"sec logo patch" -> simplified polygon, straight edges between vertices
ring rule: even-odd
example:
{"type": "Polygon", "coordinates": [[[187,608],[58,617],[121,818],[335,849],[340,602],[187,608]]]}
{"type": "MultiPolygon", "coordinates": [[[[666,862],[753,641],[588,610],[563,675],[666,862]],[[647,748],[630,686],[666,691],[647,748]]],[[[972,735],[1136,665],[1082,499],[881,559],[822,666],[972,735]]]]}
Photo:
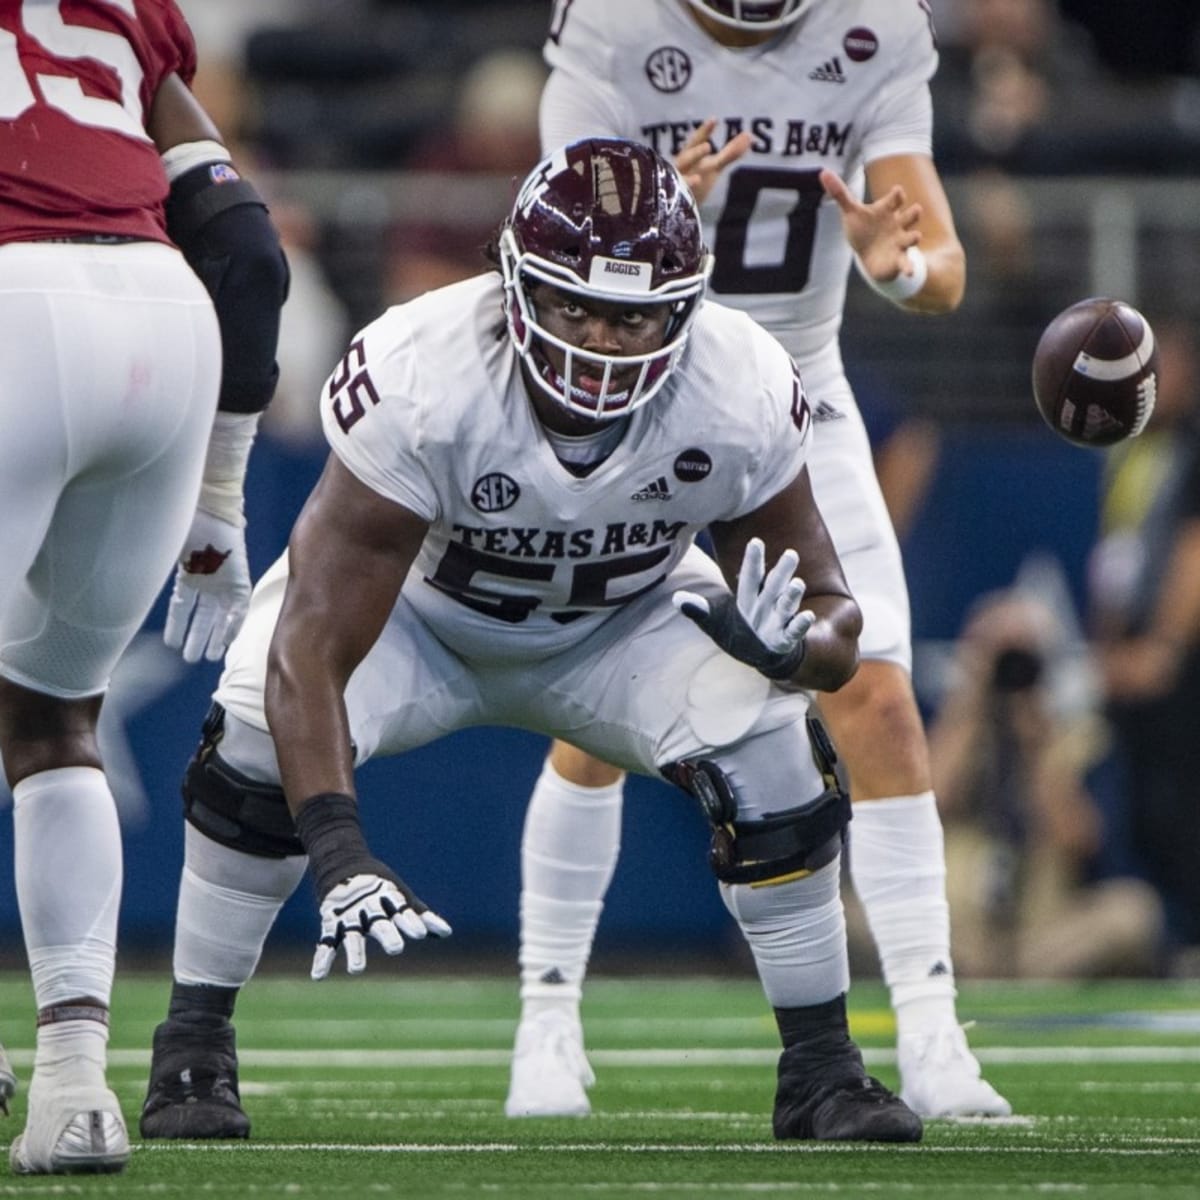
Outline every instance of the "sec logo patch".
{"type": "Polygon", "coordinates": [[[650,54],[645,63],[645,72],[650,83],[656,90],[666,93],[678,92],[688,84],[692,74],[692,66],[689,56],[682,50],[676,47],[666,46],[657,49],[650,54]]]}
{"type": "Polygon", "coordinates": [[[503,511],[513,506],[521,494],[517,483],[503,473],[491,473],[478,479],[471,490],[471,501],[479,511],[489,513],[503,511]]]}

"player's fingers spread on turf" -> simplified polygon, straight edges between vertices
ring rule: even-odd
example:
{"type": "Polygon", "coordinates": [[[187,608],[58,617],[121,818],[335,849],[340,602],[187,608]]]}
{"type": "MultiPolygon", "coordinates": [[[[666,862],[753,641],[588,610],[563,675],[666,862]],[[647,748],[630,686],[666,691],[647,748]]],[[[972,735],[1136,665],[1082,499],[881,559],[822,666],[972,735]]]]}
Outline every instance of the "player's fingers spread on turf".
{"type": "MultiPolygon", "coordinates": [[[[395,955],[401,953],[404,949],[404,939],[394,922],[398,920],[399,914],[390,919],[381,914],[372,923],[369,929],[370,936],[375,939],[388,955],[395,955]]],[[[422,927],[422,937],[424,932],[422,927]]]]}
{"type": "Polygon", "coordinates": [[[348,974],[361,974],[366,968],[366,949],[365,940],[361,932],[356,929],[346,931],[343,942],[346,958],[346,967],[348,974]]]}
{"type": "Polygon", "coordinates": [[[336,951],[333,945],[322,943],[317,946],[310,971],[310,975],[313,980],[321,980],[327,977],[336,956],[336,951]]]}
{"type": "Polygon", "coordinates": [[[419,914],[411,907],[406,905],[395,913],[392,919],[396,926],[408,937],[418,940],[425,938],[427,934],[427,929],[419,914]]]}
{"type": "Polygon", "coordinates": [[[439,915],[427,909],[419,915],[429,936],[440,938],[451,936],[453,927],[439,915]]]}

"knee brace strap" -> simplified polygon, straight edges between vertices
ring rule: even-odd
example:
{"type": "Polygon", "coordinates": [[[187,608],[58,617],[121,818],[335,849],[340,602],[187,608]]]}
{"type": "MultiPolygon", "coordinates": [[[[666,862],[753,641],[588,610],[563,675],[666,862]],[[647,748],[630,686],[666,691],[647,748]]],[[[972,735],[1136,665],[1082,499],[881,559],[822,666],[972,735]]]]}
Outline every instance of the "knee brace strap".
{"type": "Polygon", "coordinates": [[[206,836],[222,845],[259,857],[280,858],[304,854],[283,790],[278,786],[249,779],[223,761],[216,750],[223,728],[224,711],[214,704],[205,723],[201,745],[187,768],[182,786],[185,819],[206,836]]]}
{"type": "Polygon", "coordinates": [[[851,815],[850,799],[834,775],[835,755],[822,727],[810,717],[808,731],[813,754],[827,787],[815,802],[747,821],[736,820],[737,802],[726,775],[717,764],[707,759],[681,760],[664,769],[666,777],[695,797],[700,803],[712,832],[708,863],[720,881],[765,886],[801,877],[831,862],[840,851],[851,815]]]}
{"type": "Polygon", "coordinates": [[[834,860],[841,850],[845,830],[851,816],[849,796],[837,787],[822,793],[815,803],[767,815],[759,820],[740,822],[714,828],[709,858],[714,874],[723,882],[762,886],[780,883],[809,874],[834,860]]]}

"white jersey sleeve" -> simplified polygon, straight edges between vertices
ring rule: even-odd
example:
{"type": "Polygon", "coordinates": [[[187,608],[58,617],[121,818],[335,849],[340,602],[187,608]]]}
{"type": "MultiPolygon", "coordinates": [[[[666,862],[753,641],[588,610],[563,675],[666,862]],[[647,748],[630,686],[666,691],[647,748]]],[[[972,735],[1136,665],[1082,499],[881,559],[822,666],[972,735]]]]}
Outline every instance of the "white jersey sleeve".
{"type": "Polygon", "coordinates": [[[588,136],[635,136],[635,114],[620,88],[613,59],[623,53],[623,43],[610,35],[612,20],[620,20],[624,13],[607,14],[601,4],[558,0],[543,55],[552,70],[542,94],[539,115],[541,141],[544,152],[588,136]]]}
{"type": "Polygon", "coordinates": [[[896,36],[901,45],[891,57],[893,66],[886,81],[878,88],[872,105],[864,112],[862,150],[864,164],[888,156],[907,154],[932,156],[932,103],[929,84],[938,67],[938,55],[931,21],[926,13],[919,11],[905,25],[897,20],[896,36]]]}
{"type": "Polygon", "coordinates": [[[548,78],[541,97],[539,113],[540,140],[544,153],[588,136],[614,136],[621,129],[620,100],[613,88],[599,79],[575,77],[555,70],[548,78]]]}
{"type": "Polygon", "coordinates": [[[403,307],[390,309],[358,333],[323,388],[320,410],[324,433],[333,452],[358,479],[373,490],[432,523],[440,512],[435,486],[425,470],[421,453],[423,414],[418,387],[415,354],[408,315],[403,307]]]}

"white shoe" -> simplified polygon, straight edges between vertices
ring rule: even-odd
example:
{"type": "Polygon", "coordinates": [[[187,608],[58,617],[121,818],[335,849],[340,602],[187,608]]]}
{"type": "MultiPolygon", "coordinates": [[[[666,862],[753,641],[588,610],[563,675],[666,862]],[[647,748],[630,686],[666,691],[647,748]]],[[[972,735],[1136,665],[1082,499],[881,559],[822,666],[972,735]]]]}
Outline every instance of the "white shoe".
{"type": "Polygon", "coordinates": [[[587,1116],[591,1110],[586,1091],[596,1080],[584,1052],[581,1025],[569,1014],[551,1010],[522,1020],[518,1028],[513,1056],[510,1087],[505,1107],[507,1117],[587,1116]]]}
{"type": "Polygon", "coordinates": [[[0,1110],[4,1115],[8,1115],[8,1103],[12,1098],[16,1090],[16,1077],[5,1051],[0,1045],[0,1110]]]}
{"type": "Polygon", "coordinates": [[[901,1096],[905,1103],[921,1116],[929,1118],[973,1116],[994,1117],[1011,1115],[1010,1103],[981,1077],[980,1065],[968,1047],[964,1031],[957,1023],[944,1023],[924,1033],[902,1037],[898,1044],[898,1062],[902,1085],[901,1096]]]}
{"type": "Polygon", "coordinates": [[[117,1099],[108,1087],[91,1085],[55,1086],[49,1083],[39,1086],[36,1075],[29,1088],[29,1106],[25,1130],[13,1141],[10,1151],[10,1166],[15,1174],[113,1173],[123,1170],[131,1154],[126,1128],[117,1099]]]}

